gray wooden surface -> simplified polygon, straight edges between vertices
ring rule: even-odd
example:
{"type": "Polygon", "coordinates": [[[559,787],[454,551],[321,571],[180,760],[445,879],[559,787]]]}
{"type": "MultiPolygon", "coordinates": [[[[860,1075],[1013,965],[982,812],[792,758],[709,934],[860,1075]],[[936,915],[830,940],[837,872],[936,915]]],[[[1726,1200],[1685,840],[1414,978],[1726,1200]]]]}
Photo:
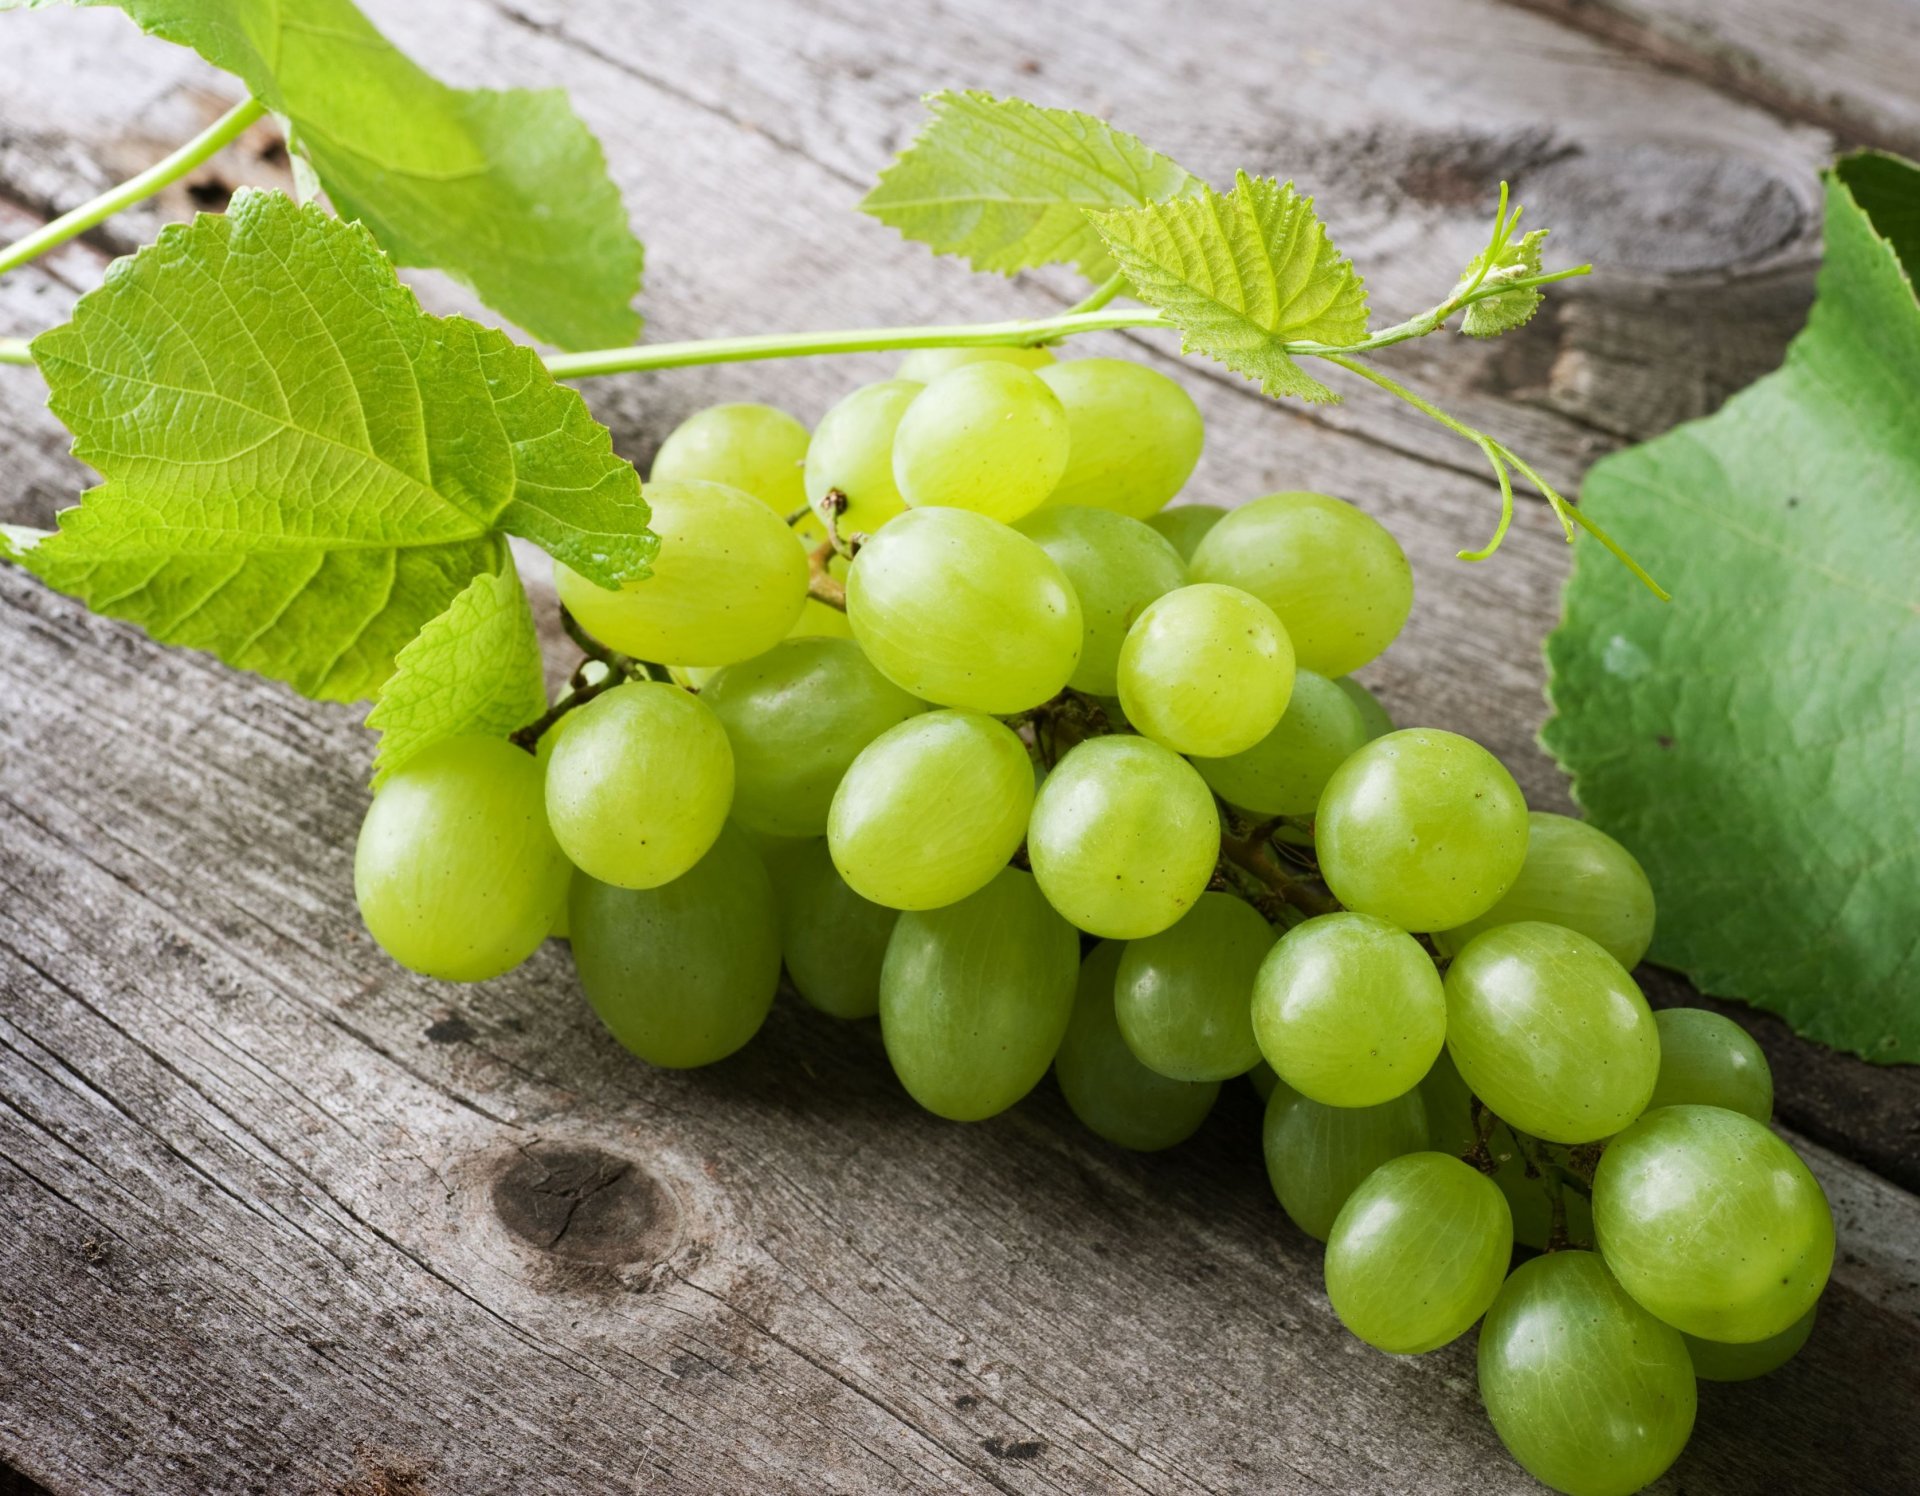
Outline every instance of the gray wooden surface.
{"type": "MultiPolygon", "coordinates": [[[[1417,1360],[1377,1356],[1342,1332],[1319,1292],[1319,1251],[1281,1218],[1260,1171],[1256,1107],[1239,1086],[1190,1145],[1142,1159],[1081,1133],[1050,1086],[993,1123],[959,1128],[916,1113],[891,1080],[871,1026],[842,1027],[785,1001],[747,1052],[702,1074],[649,1072],[607,1039],[576,995],[563,947],[482,988],[441,987],[395,970],[358,930],[349,873],[369,746],[355,716],[148,641],[0,570],[0,1460],[54,1492],[1529,1491],[1477,1408],[1469,1341],[1417,1360]]],[[[1244,165],[1309,187],[1372,286],[1382,322],[1429,302],[1481,240],[1496,180],[1509,176],[1560,252],[1603,266],[1513,339],[1406,348],[1391,363],[1573,484],[1595,455],[1703,411],[1774,362],[1806,309],[1818,239],[1816,170],[1839,138],[1899,145],[1920,139],[1920,17],[1910,0],[1874,0],[1871,37],[1782,0],[1659,7],[1563,0],[1164,5],[790,0],[674,5],[598,0],[388,0],[370,8],[395,37],[456,82],[565,83],[603,140],[649,250],[650,337],[1040,313],[1075,294],[1063,278],[973,279],[849,211],[872,172],[918,125],[921,90],[979,85],[1103,112],[1213,178],[1244,165]]],[[[1210,420],[1194,497],[1230,503],[1279,486],[1322,487],[1365,503],[1403,538],[1420,585],[1413,624],[1372,675],[1397,715],[1473,733],[1505,756],[1537,805],[1565,808],[1559,775],[1538,751],[1540,656],[1568,556],[1541,504],[1527,502],[1500,559],[1476,568],[1450,559],[1491,527],[1495,497],[1468,449],[1364,391],[1333,410],[1282,409],[1155,341],[1106,345],[1178,369],[1210,420]]],[[[1844,1238],[1835,1283],[1808,1351],[1765,1383],[1703,1388],[1700,1427],[1666,1492],[1898,1492],[1919,1489],[1920,1079],[1822,1053],[1744,1012],[1775,1058],[1782,1117],[1830,1187],[1844,1238]]],[[[232,102],[231,83],[107,12],[0,15],[0,239],[139,167],[232,102]]],[[[43,327],[160,222],[285,169],[261,130],[178,189],[0,284],[0,335],[43,327]]],[[[855,358],[600,381],[589,396],[637,461],[682,414],[715,398],[771,398],[809,419],[881,362],[855,358]]],[[[42,524],[84,484],[29,370],[0,370],[0,518],[42,524]]],[[[431,305],[465,308],[457,291],[422,277],[431,305]]],[[[1656,1000],[1685,1000],[1680,983],[1648,973],[1656,1000]]]]}

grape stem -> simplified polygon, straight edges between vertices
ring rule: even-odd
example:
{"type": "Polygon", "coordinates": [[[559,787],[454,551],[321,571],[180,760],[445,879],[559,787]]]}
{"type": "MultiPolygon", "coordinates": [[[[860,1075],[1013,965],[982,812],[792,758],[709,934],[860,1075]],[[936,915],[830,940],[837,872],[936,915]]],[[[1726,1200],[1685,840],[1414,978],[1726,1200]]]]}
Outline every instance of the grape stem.
{"type": "Polygon", "coordinates": [[[1270,839],[1278,823],[1271,823],[1244,831],[1223,833],[1221,844],[1223,861],[1256,881],[1261,888],[1301,913],[1311,917],[1340,911],[1343,906],[1328,894],[1322,893],[1309,883],[1286,872],[1273,857],[1270,839]]]}
{"type": "Polygon", "coordinates": [[[830,574],[827,567],[837,552],[833,539],[830,535],[808,553],[809,576],[807,593],[808,597],[844,613],[847,608],[845,585],[830,574]]]}
{"type": "Polygon", "coordinates": [[[560,609],[561,624],[568,637],[581,648],[584,657],[570,679],[570,691],[537,718],[509,735],[509,741],[529,752],[535,752],[539,739],[567,714],[613,688],[639,679],[672,683],[672,677],[666,667],[613,651],[588,634],[564,605],[560,609]],[[605,672],[597,679],[588,679],[584,671],[591,661],[605,666],[605,672]]]}

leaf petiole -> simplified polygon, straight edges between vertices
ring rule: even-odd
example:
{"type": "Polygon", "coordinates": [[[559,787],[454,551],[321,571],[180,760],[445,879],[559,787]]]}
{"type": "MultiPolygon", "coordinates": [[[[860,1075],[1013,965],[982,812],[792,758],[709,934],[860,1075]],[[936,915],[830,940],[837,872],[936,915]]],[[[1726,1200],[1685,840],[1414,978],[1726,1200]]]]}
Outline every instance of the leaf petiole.
{"type": "Polygon", "coordinates": [[[31,354],[29,340],[17,338],[0,338],[0,365],[32,365],[34,361],[31,354]]]}

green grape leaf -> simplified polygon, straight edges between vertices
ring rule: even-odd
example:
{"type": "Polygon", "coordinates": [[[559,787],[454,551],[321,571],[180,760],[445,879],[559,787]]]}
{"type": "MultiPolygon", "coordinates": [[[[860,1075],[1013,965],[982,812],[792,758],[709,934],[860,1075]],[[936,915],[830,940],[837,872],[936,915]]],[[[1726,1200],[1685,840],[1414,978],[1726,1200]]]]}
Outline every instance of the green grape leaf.
{"type": "Polygon", "coordinates": [[[1886,155],[1846,157],[1826,178],[1825,255],[1812,314],[1778,370],[1731,399],[1719,412],[1596,465],[1582,503],[1672,585],[1673,603],[1659,604],[1583,537],[1549,654],[1554,715],[1542,733],[1593,819],[1643,859],[1661,904],[1654,959],[1684,971],[1704,992],[1741,998],[1783,1015],[1802,1034],[1877,1061],[1920,1062],[1920,939],[1913,916],[1920,873],[1920,328],[1919,166],[1886,155]]]}
{"type": "MultiPolygon", "coordinates": [[[[398,264],[442,269],[471,287],[488,304],[536,336],[570,349],[631,343],[641,324],[632,304],[639,289],[644,257],[598,143],[558,90],[465,90],[442,85],[387,41],[350,0],[70,0],[76,4],[118,6],[151,35],[189,47],[214,66],[240,77],[255,98],[291,124],[291,143],[308,160],[341,216],[362,220],[398,264]]],[[[30,8],[66,0],[27,0],[30,8]]]]}
{"type": "Polygon", "coordinates": [[[1303,371],[1284,347],[1289,342],[1349,344],[1366,336],[1367,296],[1361,277],[1331,243],[1309,200],[1284,184],[1239,173],[1228,195],[1204,186],[1197,195],[1134,209],[1087,214],[1141,299],[1170,315],[1182,330],[1184,351],[1201,353],[1256,381],[1267,394],[1329,403],[1339,397],[1303,371]]]}
{"type": "Polygon", "coordinates": [[[31,350],[51,389],[51,407],[75,434],[74,452],[105,478],[21,561],[49,584],[169,642],[205,649],[323,699],[363,699],[387,679],[395,653],[481,572],[499,567],[505,532],[526,537],[607,587],[644,575],[657,548],[636,476],[576,393],[555,383],[532,352],[491,327],[425,315],[365,229],[275,194],[246,191],[222,214],[167,228],[153,245],[110,266],[104,285],[80,299],[71,322],[36,337],[31,350]]]}
{"type": "Polygon", "coordinates": [[[537,634],[518,575],[509,558],[495,570],[478,575],[399,652],[366,723],[381,734],[372,777],[375,789],[417,753],[444,738],[464,734],[506,736],[539,716],[545,707],[544,675],[537,634]]]}
{"type": "MultiPolygon", "coordinates": [[[[1545,298],[1537,286],[1523,286],[1486,296],[1467,307],[1463,315],[1461,332],[1473,337],[1492,337],[1514,329],[1529,321],[1545,298]]],[[[1479,285],[1482,290],[1518,278],[1541,274],[1543,245],[1549,230],[1533,230],[1501,249],[1479,285]]],[[[1455,289],[1458,293],[1472,283],[1488,260],[1485,250],[1471,261],[1455,289]]]]}
{"type": "Polygon", "coordinates": [[[1089,115],[973,92],[946,91],[927,96],[932,116],[918,138],[886,169],[860,205],[863,211],[938,252],[962,256],[977,270],[1007,274],[1052,263],[1076,264],[1088,278],[1103,282],[1115,272],[1112,258],[1084,215],[1087,209],[1139,206],[1177,196],[1200,185],[1187,171],[1132,137],[1089,115]]]}

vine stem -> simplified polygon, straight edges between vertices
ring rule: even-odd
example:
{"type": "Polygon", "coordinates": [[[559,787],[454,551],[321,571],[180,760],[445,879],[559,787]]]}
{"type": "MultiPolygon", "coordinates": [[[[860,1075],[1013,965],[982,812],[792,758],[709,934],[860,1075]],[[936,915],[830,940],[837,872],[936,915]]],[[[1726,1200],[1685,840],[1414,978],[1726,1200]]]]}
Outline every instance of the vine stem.
{"type": "Polygon", "coordinates": [[[0,365],[31,365],[34,361],[31,354],[29,340],[18,338],[0,338],[0,365]]]}

